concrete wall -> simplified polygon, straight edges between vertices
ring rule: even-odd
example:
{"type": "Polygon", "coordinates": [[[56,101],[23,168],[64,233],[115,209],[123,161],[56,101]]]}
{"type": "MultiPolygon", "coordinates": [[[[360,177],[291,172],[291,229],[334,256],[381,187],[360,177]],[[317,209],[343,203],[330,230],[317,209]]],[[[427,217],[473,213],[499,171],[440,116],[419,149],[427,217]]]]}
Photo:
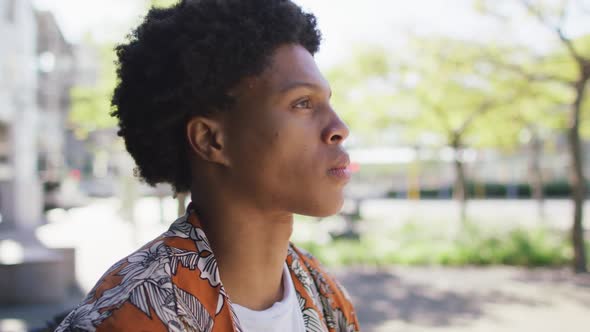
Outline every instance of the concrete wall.
{"type": "Polygon", "coordinates": [[[38,120],[39,116],[36,102],[37,86],[37,30],[36,19],[30,1],[26,0],[13,1],[9,0],[0,0],[0,38],[1,42],[0,59],[0,120],[7,129],[8,153],[6,165],[10,170],[10,177],[3,179],[0,183],[0,211],[4,225],[11,223],[13,227],[31,229],[39,224],[41,217],[41,189],[38,177],[37,167],[38,143],[38,120]]]}

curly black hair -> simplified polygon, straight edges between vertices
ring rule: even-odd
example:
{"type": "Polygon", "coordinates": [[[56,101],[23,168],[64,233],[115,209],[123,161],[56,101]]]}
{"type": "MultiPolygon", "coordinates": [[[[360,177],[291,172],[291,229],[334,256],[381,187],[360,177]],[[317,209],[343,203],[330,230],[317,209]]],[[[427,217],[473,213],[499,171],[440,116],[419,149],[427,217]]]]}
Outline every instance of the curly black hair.
{"type": "Polygon", "coordinates": [[[152,186],[163,182],[170,183],[176,193],[189,191],[191,182],[188,144],[185,134],[186,123],[194,116],[230,111],[234,101],[227,93],[243,79],[260,74],[268,64],[274,51],[282,44],[299,44],[314,55],[318,50],[321,38],[314,14],[303,12],[301,8],[288,0],[184,0],[168,8],[152,8],[143,21],[128,37],[128,42],[115,47],[118,58],[117,68],[118,82],[113,94],[111,115],[118,118],[119,129],[118,135],[124,138],[126,147],[136,163],[135,175],[152,186]]]}

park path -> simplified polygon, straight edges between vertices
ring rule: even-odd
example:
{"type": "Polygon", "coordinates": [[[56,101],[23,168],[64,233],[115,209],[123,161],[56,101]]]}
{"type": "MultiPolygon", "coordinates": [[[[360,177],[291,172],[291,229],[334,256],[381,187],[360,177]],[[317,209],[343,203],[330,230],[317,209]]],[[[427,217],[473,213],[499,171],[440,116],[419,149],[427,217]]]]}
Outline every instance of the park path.
{"type": "Polygon", "coordinates": [[[584,332],[590,330],[590,275],[575,275],[566,269],[529,269],[509,267],[454,268],[432,267],[392,267],[383,268],[351,267],[334,271],[353,299],[363,332],[444,332],[448,331],[499,332],[555,332],[584,332]]]}

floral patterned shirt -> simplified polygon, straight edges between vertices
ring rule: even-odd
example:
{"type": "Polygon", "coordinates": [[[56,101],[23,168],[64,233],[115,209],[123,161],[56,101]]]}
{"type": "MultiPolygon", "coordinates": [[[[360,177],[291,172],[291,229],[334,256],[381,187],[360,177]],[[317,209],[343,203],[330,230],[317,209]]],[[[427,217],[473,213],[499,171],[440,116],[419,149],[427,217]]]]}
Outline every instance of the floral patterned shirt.
{"type": "MultiPolygon", "coordinates": [[[[186,214],[174,222],[168,231],[111,267],[102,277],[78,307],[71,312],[57,328],[56,332],[75,331],[174,331],[209,332],[242,331],[239,321],[233,310],[229,296],[224,289],[213,253],[193,207],[190,203],[186,214]]],[[[318,261],[306,252],[290,244],[286,262],[292,277],[299,304],[304,320],[306,332],[350,332],[359,331],[358,321],[349,297],[339,283],[324,271],[318,261]]]]}

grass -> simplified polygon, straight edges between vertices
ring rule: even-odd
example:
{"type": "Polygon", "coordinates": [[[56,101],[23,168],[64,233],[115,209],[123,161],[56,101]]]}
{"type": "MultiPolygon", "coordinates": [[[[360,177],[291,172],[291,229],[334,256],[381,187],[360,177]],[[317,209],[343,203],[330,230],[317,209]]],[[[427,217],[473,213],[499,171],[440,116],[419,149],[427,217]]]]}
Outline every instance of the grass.
{"type": "Polygon", "coordinates": [[[333,266],[362,264],[381,265],[447,265],[452,266],[475,265],[509,265],[535,267],[540,266],[562,266],[571,262],[572,252],[567,235],[545,228],[500,230],[486,229],[472,223],[465,226],[459,231],[452,234],[442,228],[409,223],[398,231],[387,234],[362,235],[359,240],[337,239],[325,244],[308,242],[296,243],[319,258],[324,264],[333,266]]]}

